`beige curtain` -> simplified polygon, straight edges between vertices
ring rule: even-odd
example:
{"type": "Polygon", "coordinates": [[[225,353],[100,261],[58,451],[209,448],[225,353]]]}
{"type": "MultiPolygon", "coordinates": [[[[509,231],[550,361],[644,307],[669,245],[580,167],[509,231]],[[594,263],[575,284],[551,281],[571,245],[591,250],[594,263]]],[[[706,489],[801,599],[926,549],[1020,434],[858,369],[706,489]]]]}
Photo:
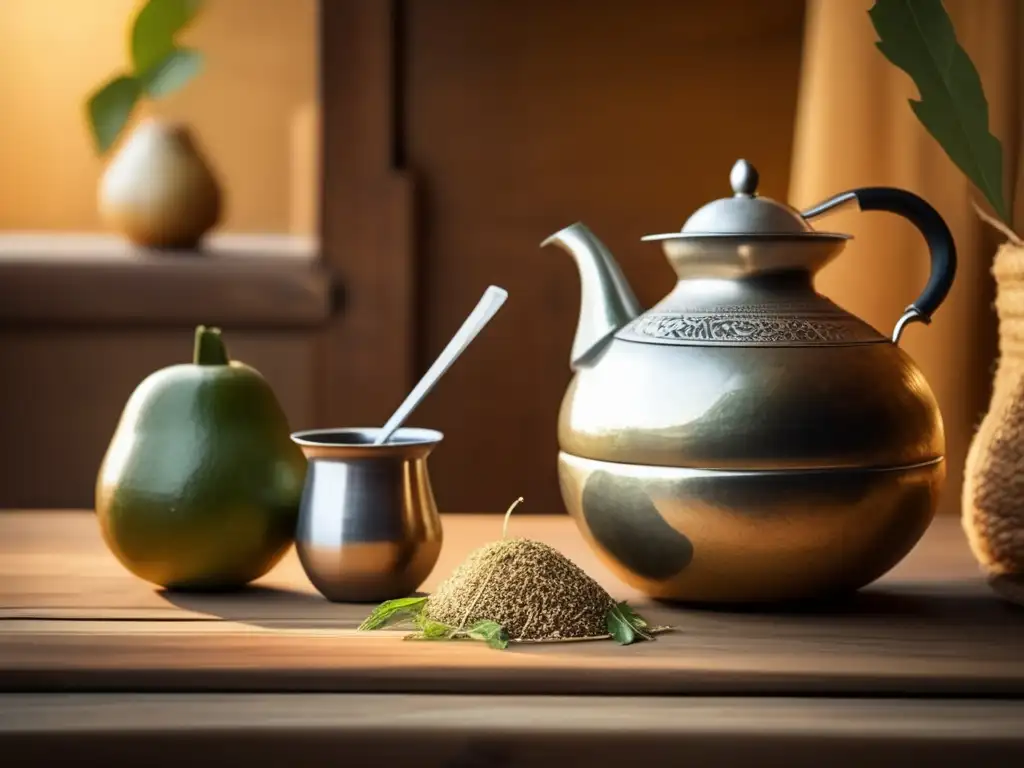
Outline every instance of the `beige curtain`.
{"type": "MultiPolygon", "coordinates": [[[[989,271],[999,235],[977,217],[970,202],[980,199],[913,114],[907,100],[918,96],[912,81],[876,49],[877,36],[867,14],[873,0],[808,0],[804,52],[795,133],[790,202],[801,209],[842,190],[860,186],[882,185],[902,187],[921,195],[941,212],[955,236],[959,258],[958,274],[952,292],[930,326],[911,324],[900,343],[919,364],[938,398],[945,422],[949,476],[940,513],[959,514],[963,465],[970,439],[986,408],[995,350],[996,319],[991,304],[994,289],[989,271]]],[[[855,235],[842,256],[820,275],[819,290],[887,334],[902,310],[922,290],[928,275],[927,250],[914,227],[890,214],[847,210],[831,216],[826,227],[855,235]]],[[[960,41],[978,66],[989,101],[991,129],[1003,142],[1008,171],[1017,168],[1020,133],[1018,50],[1021,43],[1018,0],[944,0],[960,41]]],[[[1016,209],[1024,203],[1017,194],[1016,209]]]]}

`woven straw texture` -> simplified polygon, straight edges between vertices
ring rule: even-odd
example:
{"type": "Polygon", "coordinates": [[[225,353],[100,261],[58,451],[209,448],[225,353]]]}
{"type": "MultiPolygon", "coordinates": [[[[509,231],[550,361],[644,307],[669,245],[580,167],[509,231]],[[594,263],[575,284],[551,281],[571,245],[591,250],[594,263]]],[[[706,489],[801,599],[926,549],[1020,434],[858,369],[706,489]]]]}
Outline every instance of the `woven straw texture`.
{"type": "Polygon", "coordinates": [[[1024,247],[1005,243],[998,251],[992,270],[997,284],[996,308],[999,319],[999,359],[989,409],[974,438],[967,459],[963,492],[963,525],[973,552],[991,579],[1004,585],[1020,580],[1024,584],[1024,247]]]}

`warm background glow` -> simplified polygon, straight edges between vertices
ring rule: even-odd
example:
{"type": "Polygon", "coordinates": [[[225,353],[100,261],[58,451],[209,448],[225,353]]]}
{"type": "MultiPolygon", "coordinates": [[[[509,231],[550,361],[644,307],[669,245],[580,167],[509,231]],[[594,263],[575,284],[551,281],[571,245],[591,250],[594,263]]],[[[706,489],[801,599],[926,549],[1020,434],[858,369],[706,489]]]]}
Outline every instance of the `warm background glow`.
{"type": "MultiPolygon", "coordinates": [[[[316,155],[316,0],[212,0],[181,39],[206,54],[206,70],[181,91],[140,111],[135,118],[147,113],[189,122],[224,183],[227,207],[220,231],[315,233],[316,155]]],[[[103,228],[97,214],[96,185],[104,163],[94,152],[84,117],[84,103],[90,92],[128,63],[127,40],[129,21],[140,3],[134,0],[3,0],[0,7],[0,100],[4,120],[0,133],[0,230],[98,231],[103,228]]]]}

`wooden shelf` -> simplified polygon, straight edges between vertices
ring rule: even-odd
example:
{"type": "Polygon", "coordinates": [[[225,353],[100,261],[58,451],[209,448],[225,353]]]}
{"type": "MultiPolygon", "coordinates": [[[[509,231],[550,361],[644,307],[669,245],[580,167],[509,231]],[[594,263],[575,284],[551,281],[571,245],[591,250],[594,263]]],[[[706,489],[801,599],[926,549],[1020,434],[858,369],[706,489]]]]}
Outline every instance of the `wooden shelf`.
{"type": "Polygon", "coordinates": [[[118,236],[98,234],[0,233],[0,325],[59,326],[129,325],[136,327],[192,325],[201,322],[243,327],[307,327],[321,324],[332,314],[335,293],[331,277],[320,261],[315,239],[288,235],[212,235],[201,250],[157,252],[136,248],[118,236]]]}

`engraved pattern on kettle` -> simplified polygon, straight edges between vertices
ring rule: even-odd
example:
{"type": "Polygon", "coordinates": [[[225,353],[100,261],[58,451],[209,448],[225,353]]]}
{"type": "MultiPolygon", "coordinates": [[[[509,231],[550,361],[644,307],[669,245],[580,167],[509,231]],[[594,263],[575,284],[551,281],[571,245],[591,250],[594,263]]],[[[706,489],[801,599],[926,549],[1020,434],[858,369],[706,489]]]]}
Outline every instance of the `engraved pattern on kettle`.
{"type": "Polygon", "coordinates": [[[809,345],[884,342],[885,338],[867,324],[852,316],[841,313],[813,316],[768,316],[739,308],[730,310],[714,310],[684,313],[646,314],[632,321],[617,334],[618,339],[673,344],[704,344],[809,345]]]}

